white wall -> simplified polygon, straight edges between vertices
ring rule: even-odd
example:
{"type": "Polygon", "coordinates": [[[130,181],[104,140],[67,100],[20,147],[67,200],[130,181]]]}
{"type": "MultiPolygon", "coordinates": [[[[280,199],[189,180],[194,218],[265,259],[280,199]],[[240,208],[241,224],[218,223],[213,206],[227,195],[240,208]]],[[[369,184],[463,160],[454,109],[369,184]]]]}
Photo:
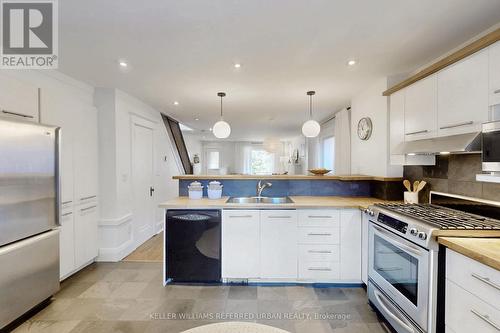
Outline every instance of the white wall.
{"type": "MultiPolygon", "coordinates": [[[[135,216],[134,212],[131,168],[132,162],[132,118],[137,117],[151,123],[154,129],[154,173],[155,201],[156,205],[178,195],[178,184],[176,180],[172,180],[172,176],[180,173],[180,169],[176,162],[167,133],[159,112],[133,97],[119,90],[98,88],[95,95],[95,104],[99,111],[100,155],[101,204],[100,239],[100,247],[99,260],[106,261],[120,260],[134,250],[137,245],[133,238],[133,227],[135,216]]],[[[156,232],[160,231],[163,223],[163,209],[156,208],[156,232]]]]}
{"type": "Polygon", "coordinates": [[[351,102],[351,172],[354,174],[361,174],[373,176],[390,177],[399,177],[403,175],[403,168],[399,166],[391,166],[389,159],[389,118],[388,97],[382,96],[382,92],[388,88],[388,78],[380,78],[372,83],[353,98],[351,102]],[[366,141],[359,139],[357,133],[357,128],[359,120],[364,117],[370,117],[373,124],[373,132],[371,138],[366,141]]]}

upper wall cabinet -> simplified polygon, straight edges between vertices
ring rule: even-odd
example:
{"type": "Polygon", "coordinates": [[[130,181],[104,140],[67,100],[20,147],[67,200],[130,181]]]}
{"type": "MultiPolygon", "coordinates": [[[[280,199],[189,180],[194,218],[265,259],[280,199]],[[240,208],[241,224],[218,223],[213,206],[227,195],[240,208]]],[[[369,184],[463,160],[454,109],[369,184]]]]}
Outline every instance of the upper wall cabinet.
{"type": "Polygon", "coordinates": [[[444,69],[438,73],[438,136],[445,136],[472,132],[481,130],[481,124],[488,121],[488,49],[484,49],[444,69]]]}
{"type": "MultiPolygon", "coordinates": [[[[390,165],[435,165],[435,157],[430,155],[397,155],[392,152],[398,145],[405,141],[405,122],[405,95],[407,89],[404,89],[394,93],[390,97],[389,111],[390,113],[390,152],[391,150],[390,161],[390,165]]],[[[434,135],[437,133],[434,130],[434,135]]]]}
{"type": "Polygon", "coordinates": [[[500,42],[498,42],[489,47],[489,105],[495,105],[500,104],[500,42]]]}
{"type": "Polygon", "coordinates": [[[38,122],[39,121],[38,108],[38,88],[30,84],[6,75],[0,75],[0,116],[10,117],[14,119],[26,120],[38,122]]]}
{"type": "Polygon", "coordinates": [[[409,141],[434,137],[437,135],[437,75],[432,75],[407,87],[404,91],[405,95],[405,119],[404,123],[405,131],[405,140],[409,141]]]}

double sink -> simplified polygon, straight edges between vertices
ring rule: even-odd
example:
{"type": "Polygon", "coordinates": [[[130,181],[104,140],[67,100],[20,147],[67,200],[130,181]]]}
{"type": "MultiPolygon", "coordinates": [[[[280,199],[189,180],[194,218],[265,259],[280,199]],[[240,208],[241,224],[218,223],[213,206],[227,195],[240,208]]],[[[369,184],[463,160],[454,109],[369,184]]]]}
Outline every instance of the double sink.
{"type": "Polygon", "coordinates": [[[289,197],[270,197],[256,196],[254,197],[230,197],[227,201],[227,203],[251,204],[256,204],[260,203],[265,204],[281,204],[294,203],[292,199],[289,197]]]}

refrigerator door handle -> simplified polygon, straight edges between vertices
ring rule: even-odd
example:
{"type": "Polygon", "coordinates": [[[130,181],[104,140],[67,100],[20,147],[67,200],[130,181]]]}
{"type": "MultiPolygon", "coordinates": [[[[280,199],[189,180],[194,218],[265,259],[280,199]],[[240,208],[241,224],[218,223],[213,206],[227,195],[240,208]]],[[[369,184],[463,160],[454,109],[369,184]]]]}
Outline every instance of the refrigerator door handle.
{"type": "Polygon", "coordinates": [[[62,184],[61,173],[61,149],[62,151],[61,140],[62,140],[61,135],[62,130],[58,127],[55,131],[55,138],[56,136],[55,143],[56,147],[55,148],[56,153],[55,166],[56,200],[56,225],[61,227],[62,207],[62,202],[61,193],[62,189],[61,182],[62,184]]]}

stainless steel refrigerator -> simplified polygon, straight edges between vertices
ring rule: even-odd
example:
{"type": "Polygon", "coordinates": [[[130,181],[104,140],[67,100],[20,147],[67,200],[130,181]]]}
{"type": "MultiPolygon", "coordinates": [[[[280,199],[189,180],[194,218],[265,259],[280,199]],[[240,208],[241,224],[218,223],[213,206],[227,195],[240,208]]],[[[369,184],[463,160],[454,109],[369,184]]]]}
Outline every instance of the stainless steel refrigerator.
{"type": "Polygon", "coordinates": [[[59,215],[59,149],[60,133],[59,128],[32,123],[0,118],[0,328],[4,327],[29,310],[49,298],[59,289],[59,232],[58,227],[59,215]]]}

